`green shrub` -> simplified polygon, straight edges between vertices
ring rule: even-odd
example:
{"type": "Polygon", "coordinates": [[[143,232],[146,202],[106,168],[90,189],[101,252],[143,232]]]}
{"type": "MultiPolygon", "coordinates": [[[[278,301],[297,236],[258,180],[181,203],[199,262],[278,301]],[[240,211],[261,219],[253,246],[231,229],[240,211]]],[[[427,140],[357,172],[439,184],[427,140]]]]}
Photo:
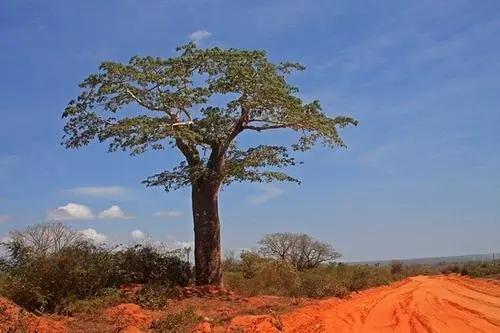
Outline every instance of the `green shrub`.
{"type": "Polygon", "coordinates": [[[244,292],[245,286],[249,280],[244,277],[244,276],[242,272],[224,272],[223,275],[223,284],[225,288],[235,291],[239,293],[247,294],[249,293],[244,292]]]}
{"type": "Polygon", "coordinates": [[[279,295],[287,296],[293,294],[299,282],[299,273],[294,266],[287,262],[279,261],[270,261],[261,264],[255,275],[252,279],[252,287],[255,288],[254,293],[264,294],[279,295]]]}
{"type": "Polygon", "coordinates": [[[83,299],[96,296],[102,289],[113,286],[114,274],[112,267],[111,255],[104,250],[89,244],[85,244],[77,247],[67,248],[56,254],[29,257],[13,267],[7,279],[6,295],[18,304],[30,310],[49,311],[54,311],[66,298],[71,297],[83,299]]]}
{"type": "Polygon", "coordinates": [[[402,262],[400,261],[392,261],[390,264],[390,271],[393,276],[401,276],[403,273],[404,266],[402,262]]]}
{"type": "Polygon", "coordinates": [[[162,253],[153,247],[140,245],[136,245],[123,251],[118,252],[114,255],[120,278],[120,283],[137,283],[159,285],[170,287],[181,286],[186,286],[192,279],[192,272],[190,264],[176,256],[166,253],[162,253]]]}
{"type": "MultiPolygon", "coordinates": [[[[36,251],[22,242],[9,243],[6,247],[10,256],[2,267],[7,267],[1,275],[0,292],[18,304],[30,310],[53,312],[71,312],[92,304],[89,299],[102,296],[103,291],[109,288],[116,288],[125,283],[142,283],[158,285],[166,289],[178,286],[186,286],[192,279],[191,267],[188,263],[169,253],[161,252],[153,247],[137,246],[121,251],[116,252],[104,247],[95,245],[88,241],[79,241],[53,251],[36,251]]],[[[23,233],[18,233],[20,240],[23,233]]],[[[146,287],[145,292],[150,290],[146,287]]]]}
{"type": "Polygon", "coordinates": [[[393,276],[391,267],[387,266],[351,265],[328,265],[300,272],[291,264],[285,261],[272,260],[259,258],[256,253],[249,253],[245,264],[241,263],[241,272],[224,272],[224,286],[244,295],[254,295],[261,294],[316,298],[329,297],[344,297],[351,292],[381,285],[385,285],[393,281],[404,277],[404,267],[397,268],[393,276]]]}
{"type": "Polygon", "coordinates": [[[111,307],[119,304],[124,301],[124,296],[119,289],[107,288],[109,289],[103,289],[96,298],[86,299],[79,299],[74,297],[74,296],[66,298],[60,306],[59,313],[66,315],[73,315],[77,313],[97,313],[101,311],[105,308],[111,307]]]}
{"type": "Polygon", "coordinates": [[[478,278],[482,277],[485,278],[496,278],[500,277],[500,264],[493,262],[483,262],[485,263],[477,262],[464,263],[460,270],[461,275],[467,275],[471,277],[478,278]]]}
{"type": "Polygon", "coordinates": [[[460,268],[458,264],[450,264],[446,266],[440,271],[444,274],[458,273],[460,272],[460,268]]]}
{"type": "Polygon", "coordinates": [[[262,264],[266,262],[266,260],[258,254],[254,252],[250,251],[244,251],[241,255],[241,271],[243,272],[243,276],[247,279],[253,278],[257,273],[262,264]]]}
{"type": "MultiPolygon", "coordinates": [[[[376,267],[365,265],[355,265],[351,266],[343,266],[346,267],[350,267],[346,271],[347,276],[343,278],[347,287],[350,291],[358,291],[369,288],[382,285],[387,285],[393,281],[390,271],[389,267],[376,267]]],[[[341,274],[344,272],[338,272],[341,274]]]]}
{"type": "Polygon", "coordinates": [[[299,272],[290,264],[286,262],[276,261],[262,261],[260,264],[254,267],[255,271],[251,278],[247,278],[249,272],[228,272],[224,274],[224,286],[233,290],[240,294],[247,295],[256,295],[260,294],[277,295],[292,295],[297,288],[299,281],[299,272]]]}
{"type": "Polygon", "coordinates": [[[303,272],[300,276],[300,282],[294,292],[294,296],[315,298],[332,297],[344,297],[349,294],[349,290],[343,283],[343,282],[336,279],[332,269],[326,268],[318,268],[303,272]]]}
{"type": "Polygon", "coordinates": [[[225,254],[221,263],[221,267],[223,272],[236,272],[241,271],[241,262],[236,256],[235,251],[230,251],[225,254]]]}
{"type": "Polygon", "coordinates": [[[172,288],[162,285],[145,285],[140,291],[133,296],[133,301],[138,304],[147,309],[158,309],[163,308],[167,305],[169,300],[173,298],[175,295],[172,288]]]}
{"type": "Polygon", "coordinates": [[[167,333],[186,333],[191,332],[194,326],[201,321],[200,315],[199,317],[191,307],[185,310],[175,314],[169,314],[164,318],[160,320],[153,323],[152,328],[154,332],[167,333]]]}
{"type": "Polygon", "coordinates": [[[436,265],[423,264],[419,264],[413,263],[415,264],[408,264],[403,266],[403,276],[400,277],[402,278],[420,275],[433,275],[440,274],[440,270],[438,266],[436,265]]]}
{"type": "Polygon", "coordinates": [[[0,273],[0,296],[4,296],[5,295],[8,281],[7,282],[8,277],[7,273],[0,273]]]}

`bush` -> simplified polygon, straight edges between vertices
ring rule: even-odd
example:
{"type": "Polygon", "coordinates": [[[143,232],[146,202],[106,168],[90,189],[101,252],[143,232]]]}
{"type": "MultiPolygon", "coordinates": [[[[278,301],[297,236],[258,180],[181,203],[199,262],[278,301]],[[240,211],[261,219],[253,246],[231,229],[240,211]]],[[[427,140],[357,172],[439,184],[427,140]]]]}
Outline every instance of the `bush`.
{"type": "Polygon", "coordinates": [[[60,308],[59,312],[65,315],[73,315],[77,313],[97,313],[101,311],[105,308],[111,307],[119,304],[124,301],[124,296],[119,289],[108,288],[110,289],[103,289],[96,298],[86,299],[78,299],[74,297],[70,297],[64,300],[60,308]]]}
{"type": "Polygon", "coordinates": [[[252,295],[263,294],[288,296],[293,294],[299,282],[299,272],[290,264],[286,262],[276,261],[261,261],[252,268],[252,274],[248,275],[248,271],[238,272],[228,272],[224,274],[224,286],[237,292],[244,295],[252,295]]]}
{"type": "Polygon", "coordinates": [[[167,305],[169,300],[173,298],[175,294],[171,288],[166,286],[160,285],[145,285],[140,291],[133,296],[133,302],[140,305],[144,308],[153,310],[162,308],[167,305]]]}
{"type": "Polygon", "coordinates": [[[416,263],[412,264],[404,265],[403,270],[403,277],[415,276],[420,275],[435,275],[440,273],[439,267],[437,265],[433,265],[417,264],[416,263]]]}
{"type": "Polygon", "coordinates": [[[118,252],[114,255],[121,280],[120,283],[139,283],[165,286],[169,287],[182,286],[186,286],[192,279],[192,273],[190,264],[176,256],[174,256],[169,253],[162,253],[153,247],[140,245],[136,245],[123,251],[118,252]]]}
{"type": "Polygon", "coordinates": [[[241,271],[241,262],[236,256],[235,251],[230,251],[226,253],[225,254],[221,263],[222,271],[225,272],[234,272],[241,271]]]}
{"type": "MultiPolygon", "coordinates": [[[[388,266],[383,267],[364,265],[325,265],[312,269],[300,271],[292,264],[286,261],[265,259],[253,252],[247,252],[242,255],[240,263],[241,271],[237,272],[233,271],[224,273],[224,286],[244,295],[253,295],[262,294],[301,297],[319,298],[332,296],[337,297],[344,297],[351,292],[381,285],[385,285],[393,281],[404,277],[404,267],[395,269],[395,275],[391,274],[392,269],[388,266]]],[[[237,266],[233,263],[233,269],[237,266]]]]}
{"type": "MultiPolygon", "coordinates": [[[[74,238],[63,247],[51,247],[52,251],[35,250],[25,239],[22,232],[16,232],[18,240],[7,244],[7,249],[10,256],[6,262],[5,269],[0,278],[0,292],[18,304],[30,310],[54,312],[73,312],[75,307],[85,307],[88,299],[101,297],[103,292],[109,288],[114,289],[125,283],[142,283],[160,286],[166,289],[178,286],[186,286],[192,279],[191,267],[188,263],[169,253],[160,251],[151,247],[137,246],[116,252],[102,246],[95,245],[90,242],[74,238]],[[79,305],[78,300],[84,302],[79,305]]],[[[64,232],[57,224],[59,234],[68,235],[75,234],[70,232],[64,232]]],[[[31,227],[28,231],[49,230],[53,229],[31,227]]],[[[150,290],[146,287],[145,292],[150,290]]]]}
{"type": "Polygon", "coordinates": [[[169,333],[186,333],[191,332],[195,325],[201,321],[201,318],[195,312],[191,307],[187,309],[175,314],[168,314],[165,318],[160,320],[153,323],[152,327],[154,332],[169,333]]]}
{"type": "Polygon", "coordinates": [[[82,299],[96,296],[103,288],[112,287],[115,273],[112,269],[111,255],[107,252],[90,244],[87,244],[72,248],[67,248],[57,254],[43,255],[30,257],[13,267],[8,276],[5,291],[8,297],[18,304],[30,310],[49,311],[56,311],[66,298],[71,297],[82,299]]]}
{"type": "Polygon", "coordinates": [[[242,294],[249,295],[265,294],[286,296],[319,298],[326,297],[345,297],[351,292],[388,284],[394,281],[389,267],[379,267],[364,265],[349,265],[325,266],[301,272],[296,269],[289,263],[280,261],[266,261],[260,265],[254,276],[247,280],[242,272],[229,272],[224,275],[225,286],[242,294]]]}
{"type": "Polygon", "coordinates": [[[403,264],[401,261],[392,261],[390,264],[390,270],[392,275],[401,275],[403,272],[404,265],[403,264]]]}
{"type": "Polygon", "coordinates": [[[446,266],[440,271],[444,274],[459,273],[460,271],[460,266],[459,268],[458,264],[451,264],[446,266]]]}
{"type": "Polygon", "coordinates": [[[259,292],[257,293],[265,294],[280,295],[287,296],[292,295],[300,281],[299,273],[293,265],[287,262],[279,261],[270,261],[262,264],[252,279],[254,288],[259,292]]]}
{"type": "Polygon", "coordinates": [[[471,277],[477,278],[481,277],[486,278],[500,278],[500,264],[493,262],[487,262],[483,263],[477,262],[471,262],[469,263],[464,263],[459,272],[463,275],[467,275],[471,277]]]}
{"type": "Polygon", "coordinates": [[[266,260],[258,254],[254,252],[250,251],[245,251],[241,253],[241,263],[240,265],[243,275],[246,279],[250,279],[254,277],[261,266],[266,260]]]}
{"type": "Polygon", "coordinates": [[[335,279],[336,279],[346,286],[349,291],[355,291],[355,292],[372,287],[389,284],[394,281],[394,280],[390,272],[390,268],[386,267],[378,267],[366,265],[342,265],[335,268],[335,279]]]}
{"type": "Polygon", "coordinates": [[[307,271],[301,274],[300,278],[300,282],[294,292],[294,296],[315,298],[332,297],[346,297],[350,292],[343,282],[336,279],[333,270],[335,269],[323,268],[318,268],[316,269],[307,271]]]}
{"type": "Polygon", "coordinates": [[[242,272],[236,272],[238,271],[234,272],[224,272],[223,275],[223,283],[224,287],[237,292],[240,293],[248,294],[250,293],[244,291],[246,286],[249,280],[245,278],[242,272]]]}

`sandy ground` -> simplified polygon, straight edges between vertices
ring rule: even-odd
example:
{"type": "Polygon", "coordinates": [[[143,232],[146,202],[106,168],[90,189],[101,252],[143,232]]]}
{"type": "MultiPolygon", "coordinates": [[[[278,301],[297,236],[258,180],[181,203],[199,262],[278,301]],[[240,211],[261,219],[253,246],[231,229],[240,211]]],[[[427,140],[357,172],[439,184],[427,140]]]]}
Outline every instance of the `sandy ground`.
{"type": "Polygon", "coordinates": [[[37,316],[23,310],[8,300],[0,298],[0,332],[61,333],[133,333],[150,332],[152,323],[170,313],[175,313],[192,307],[205,321],[189,332],[205,333],[280,333],[381,332],[434,332],[445,333],[484,332],[491,333],[500,332],[500,281],[490,281],[453,276],[418,276],[387,286],[370,289],[354,294],[349,299],[302,300],[271,296],[239,297],[232,295],[199,295],[171,302],[166,308],[155,311],[146,310],[135,304],[124,303],[89,314],[78,314],[74,317],[54,316],[37,316]]]}
{"type": "Polygon", "coordinates": [[[375,288],[353,295],[351,299],[339,301],[334,299],[322,301],[317,304],[304,307],[281,317],[280,323],[271,325],[270,319],[262,316],[250,316],[234,318],[229,329],[230,332],[312,332],[437,332],[442,333],[483,332],[491,333],[500,332],[500,283],[452,276],[419,276],[385,287],[375,288]]]}

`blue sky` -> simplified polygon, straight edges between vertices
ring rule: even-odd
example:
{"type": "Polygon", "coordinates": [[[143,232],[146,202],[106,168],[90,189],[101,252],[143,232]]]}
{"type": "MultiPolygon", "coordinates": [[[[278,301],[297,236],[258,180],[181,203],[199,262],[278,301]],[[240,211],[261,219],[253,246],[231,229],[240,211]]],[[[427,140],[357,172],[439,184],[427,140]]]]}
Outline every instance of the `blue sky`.
{"type": "Polygon", "coordinates": [[[153,152],[134,158],[122,153],[106,154],[106,146],[96,144],[78,151],[68,151],[59,145],[62,132],[61,114],[67,102],[78,94],[78,83],[106,60],[126,61],[133,55],[172,56],[176,47],[195,37],[203,47],[216,46],[267,50],[271,59],[301,61],[308,70],[292,77],[305,100],[319,99],[328,114],[350,115],[361,121],[358,127],[345,129],[342,134],[349,148],[331,151],[319,147],[298,157],[306,163],[289,171],[304,184],[238,184],[224,190],[221,196],[224,250],[253,247],[263,234],[281,231],[306,232],[337,247],[348,260],[361,260],[452,255],[500,251],[500,83],[500,3],[496,1],[262,1],[145,0],[29,1],[0,1],[0,234],[55,216],[65,217],[68,225],[109,241],[131,241],[133,230],[176,244],[193,239],[188,190],[166,193],[159,189],[145,189],[139,181],[179,160],[175,152],[153,152]]]}

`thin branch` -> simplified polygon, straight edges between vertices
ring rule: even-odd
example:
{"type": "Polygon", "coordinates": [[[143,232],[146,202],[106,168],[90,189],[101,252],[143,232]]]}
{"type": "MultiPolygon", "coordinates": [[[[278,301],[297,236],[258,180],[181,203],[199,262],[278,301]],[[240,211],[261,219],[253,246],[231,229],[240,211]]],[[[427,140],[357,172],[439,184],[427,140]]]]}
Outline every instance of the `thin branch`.
{"type": "Polygon", "coordinates": [[[140,105],[148,109],[158,111],[163,111],[162,109],[149,105],[144,102],[139,98],[131,91],[127,88],[126,87],[126,92],[140,105]]]}
{"type": "Polygon", "coordinates": [[[248,125],[243,127],[243,129],[245,129],[254,130],[259,132],[265,130],[274,129],[285,128],[290,126],[292,126],[287,124],[283,124],[281,125],[264,126],[258,127],[260,126],[254,126],[248,125]]]}
{"type": "Polygon", "coordinates": [[[251,118],[253,119],[249,119],[247,123],[255,122],[259,122],[275,124],[282,124],[282,123],[275,121],[263,119],[257,119],[251,118]]]}
{"type": "Polygon", "coordinates": [[[170,124],[172,127],[181,126],[191,125],[195,123],[191,120],[190,121],[182,122],[178,122],[170,124]]]}
{"type": "Polygon", "coordinates": [[[248,124],[252,122],[255,122],[266,123],[261,126],[248,125],[244,126],[244,129],[254,130],[259,132],[263,130],[274,129],[284,128],[298,126],[304,127],[302,126],[304,125],[299,122],[292,123],[288,123],[288,124],[270,120],[260,119],[251,119],[246,123],[248,124]],[[268,125],[268,124],[272,124],[273,125],[268,125]]]}
{"type": "Polygon", "coordinates": [[[187,110],[183,109],[180,110],[188,117],[190,123],[193,123],[193,120],[191,115],[187,110]]]}

